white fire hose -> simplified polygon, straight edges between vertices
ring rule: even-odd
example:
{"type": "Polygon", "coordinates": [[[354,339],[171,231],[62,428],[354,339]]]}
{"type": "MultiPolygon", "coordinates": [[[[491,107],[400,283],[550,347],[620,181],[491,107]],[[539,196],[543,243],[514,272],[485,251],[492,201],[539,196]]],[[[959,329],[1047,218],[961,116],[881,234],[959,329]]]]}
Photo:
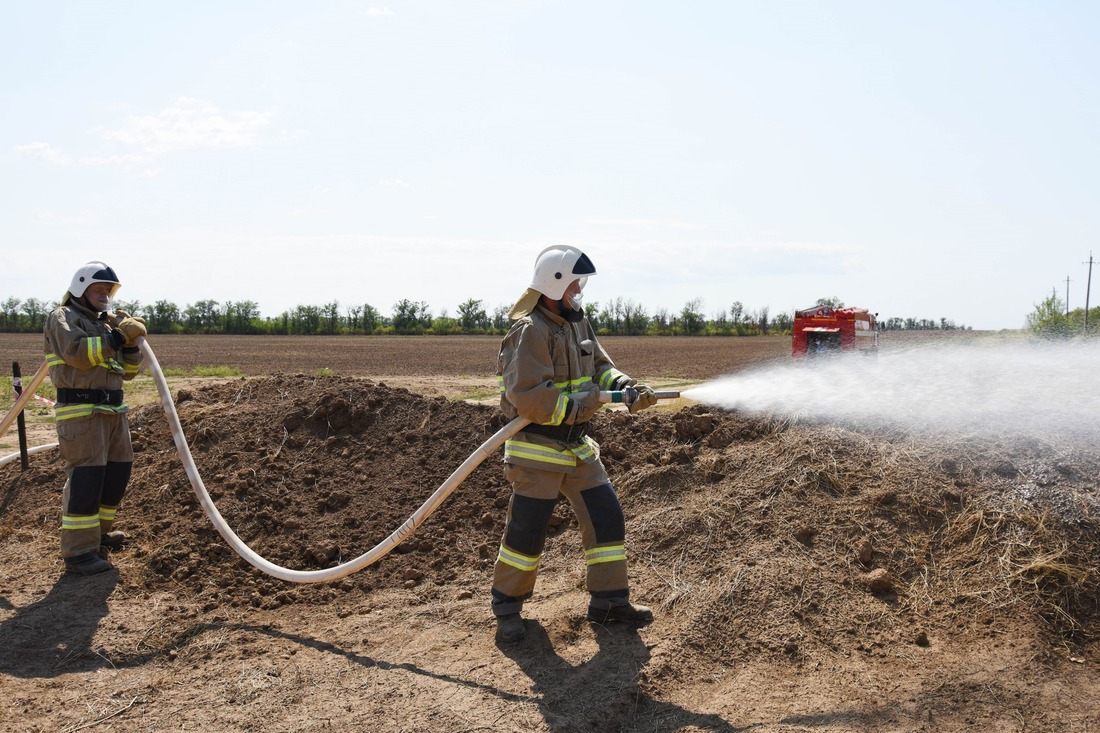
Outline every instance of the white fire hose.
{"type": "MultiPolygon", "coordinates": [[[[219,533],[238,555],[266,574],[286,581],[300,583],[315,583],[332,581],[372,565],[395,548],[418,528],[462,482],[479,465],[530,421],[518,416],[500,429],[469,456],[425,502],[395,531],[372,549],[353,559],[331,568],[309,571],[294,570],[279,566],[263,558],[246,545],[227,524],[212,500],[198,472],[185,437],[166,379],[153,351],[143,337],[138,342],[154,380],[177,448],[189,480],[203,509],[219,533]]],[[[44,363],[0,425],[0,437],[4,434],[46,375],[46,367],[44,363]]],[[[601,402],[629,402],[635,395],[627,391],[601,392],[601,402]]],[[[671,399],[679,396],[679,392],[656,392],[658,399],[671,399]]],[[[34,447],[28,453],[37,452],[56,447],[57,443],[34,447]]],[[[20,456],[19,452],[0,459],[0,466],[20,456]]]]}

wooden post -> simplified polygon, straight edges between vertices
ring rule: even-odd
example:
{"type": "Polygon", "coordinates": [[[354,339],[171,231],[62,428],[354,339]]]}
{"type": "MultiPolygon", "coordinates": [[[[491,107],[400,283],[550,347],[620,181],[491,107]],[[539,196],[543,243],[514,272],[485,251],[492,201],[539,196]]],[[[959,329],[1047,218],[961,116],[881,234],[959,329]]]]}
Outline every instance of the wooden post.
{"type": "MultiPolygon", "coordinates": [[[[25,422],[23,410],[19,411],[17,419],[17,426],[20,448],[21,466],[23,471],[29,470],[29,460],[25,422]]],[[[18,395],[22,394],[22,388],[20,367],[18,362],[12,362],[13,383],[13,387],[18,399],[18,395]]]]}

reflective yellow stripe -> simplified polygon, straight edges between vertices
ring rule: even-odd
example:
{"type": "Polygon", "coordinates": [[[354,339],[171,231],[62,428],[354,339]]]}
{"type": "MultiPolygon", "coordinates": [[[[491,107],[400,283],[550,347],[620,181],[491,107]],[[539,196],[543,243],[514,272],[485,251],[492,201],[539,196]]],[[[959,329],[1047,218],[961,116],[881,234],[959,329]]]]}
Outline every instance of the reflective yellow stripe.
{"type": "Polygon", "coordinates": [[[576,455],[571,451],[561,451],[545,446],[523,441],[513,440],[507,440],[505,444],[505,459],[514,458],[572,467],[576,465],[576,455]]]}
{"type": "Polygon", "coordinates": [[[103,349],[103,338],[98,336],[88,339],[88,352],[89,362],[93,365],[102,365],[106,363],[106,358],[103,349]]]}
{"type": "Polygon", "coordinates": [[[62,515],[62,530],[84,530],[100,527],[100,519],[98,514],[97,515],[83,516],[62,515]]]}
{"type": "Polygon", "coordinates": [[[498,553],[498,561],[524,572],[533,572],[538,568],[540,556],[527,556],[508,549],[502,545],[498,553]]]}
{"type": "Polygon", "coordinates": [[[116,516],[118,508],[117,506],[112,507],[100,505],[98,517],[104,521],[113,521],[116,516]]]}
{"type": "Polygon", "coordinates": [[[139,371],[140,365],[126,362],[124,366],[124,371],[126,375],[130,375],[135,374],[139,371]]]}
{"type": "MultiPolygon", "coordinates": [[[[566,416],[567,405],[566,394],[562,392],[559,396],[552,415],[549,421],[541,424],[555,426],[561,424],[566,416]]],[[[498,375],[498,386],[501,394],[503,397],[506,393],[503,377],[498,375]]],[[[574,383],[581,383],[591,381],[589,377],[579,380],[574,380],[574,383]]],[[[560,389],[564,389],[563,385],[555,385],[560,389]]]]}
{"type": "Polygon", "coordinates": [[[91,416],[95,411],[95,404],[69,404],[64,406],[58,405],[55,409],[55,418],[58,420],[64,420],[73,418],[91,416]]]}
{"type": "Polygon", "coordinates": [[[592,382],[592,378],[589,376],[579,378],[560,383],[555,383],[555,386],[568,392],[578,391],[584,385],[592,382]]]}
{"type": "Polygon", "coordinates": [[[556,406],[549,425],[560,425],[565,418],[568,402],[566,396],[563,394],[559,394],[557,404],[556,406]]]}
{"type": "Polygon", "coordinates": [[[119,414],[129,411],[126,404],[118,406],[87,404],[67,404],[67,405],[55,407],[55,419],[59,421],[76,418],[90,416],[96,413],[119,414]]]}
{"type": "Polygon", "coordinates": [[[56,354],[51,352],[46,354],[45,358],[48,367],[58,366],[65,364],[64,360],[56,354]]]}
{"type": "Polygon", "coordinates": [[[598,456],[598,444],[591,438],[586,435],[583,441],[580,445],[570,449],[573,454],[579,459],[586,462],[593,460],[598,456]]]}
{"type": "Polygon", "coordinates": [[[613,368],[609,368],[601,374],[598,383],[601,389],[606,390],[610,389],[615,382],[622,377],[627,376],[619,370],[613,368]]]}
{"type": "Polygon", "coordinates": [[[603,563],[622,561],[626,560],[625,545],[612,545],[614,546],[598,547],[590,549],[585,551],[586,560],[586,564],[590,566],[603,563]]]}

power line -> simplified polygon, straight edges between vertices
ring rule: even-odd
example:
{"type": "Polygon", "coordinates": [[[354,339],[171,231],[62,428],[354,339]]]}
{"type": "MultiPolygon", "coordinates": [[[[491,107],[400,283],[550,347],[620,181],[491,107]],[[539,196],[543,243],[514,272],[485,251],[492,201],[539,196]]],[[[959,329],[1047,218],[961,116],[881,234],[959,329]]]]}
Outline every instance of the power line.
{"type": "Polygon", "coordinates": [[[1089,298],[1091,286],[1091,275],[1093,262],[1094,262],[1091,250],[1090,252],[1090,257],[1087,263],[1081,263],[1084,264],[1088,264],[1089,268],[1088,273],[1088,277],[1086,291],[1086,296],[1084,320],[1084,330],[1086,334],[1088,330],[1089,298]]]}

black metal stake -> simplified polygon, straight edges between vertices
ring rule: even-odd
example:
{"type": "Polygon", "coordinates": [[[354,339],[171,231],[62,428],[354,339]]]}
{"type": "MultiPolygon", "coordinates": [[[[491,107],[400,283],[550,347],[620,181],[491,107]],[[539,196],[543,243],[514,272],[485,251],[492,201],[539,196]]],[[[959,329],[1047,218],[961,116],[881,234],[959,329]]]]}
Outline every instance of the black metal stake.
{"type": "MultiPolygon", "coordinates": [[[[17,426],[20,448],[21,466],[23,471],[29,470],[29,460],[26,430],[24,416],[24,411],[20,410],[17,417],[17,426]]],[[[21,374],[18,362],[12,362],[13,384],[14,391],[18,401],[18,396],[22,394],[21,374]]]]}

